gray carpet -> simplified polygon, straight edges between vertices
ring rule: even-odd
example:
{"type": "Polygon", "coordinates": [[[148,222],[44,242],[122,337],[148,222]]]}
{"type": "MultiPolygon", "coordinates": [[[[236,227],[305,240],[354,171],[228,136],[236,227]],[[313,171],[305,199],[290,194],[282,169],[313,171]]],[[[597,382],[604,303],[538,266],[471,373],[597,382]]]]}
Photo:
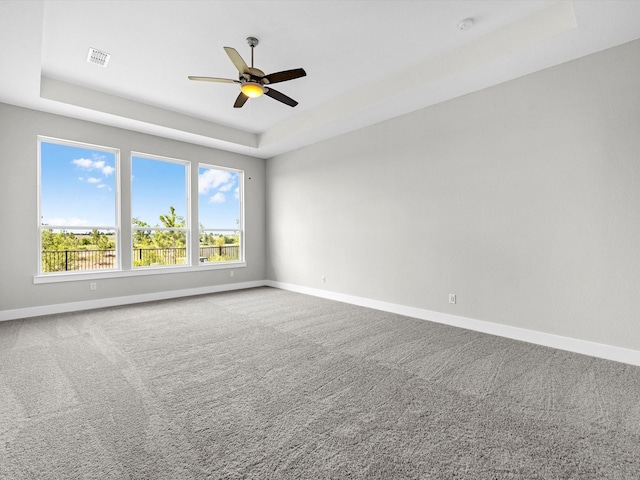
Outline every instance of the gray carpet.
{"type": "Polygon", "coordinates": [[[0,479],[506,479],[640,479],[640,368],[523,343],[382,312],[269,288],[233,292],[0,323],[0,479]]]}

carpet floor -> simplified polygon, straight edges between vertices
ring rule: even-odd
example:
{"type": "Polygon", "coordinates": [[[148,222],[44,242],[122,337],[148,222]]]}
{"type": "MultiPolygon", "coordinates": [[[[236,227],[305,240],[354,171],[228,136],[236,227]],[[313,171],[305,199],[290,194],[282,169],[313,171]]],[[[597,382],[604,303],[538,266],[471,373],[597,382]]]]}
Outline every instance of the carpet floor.
{"type": "Polygon", "coordinates": [[[468,479],[640,479],[640,368],[268,287],[5,322],[0,322],[0,479],[468,479]]]}

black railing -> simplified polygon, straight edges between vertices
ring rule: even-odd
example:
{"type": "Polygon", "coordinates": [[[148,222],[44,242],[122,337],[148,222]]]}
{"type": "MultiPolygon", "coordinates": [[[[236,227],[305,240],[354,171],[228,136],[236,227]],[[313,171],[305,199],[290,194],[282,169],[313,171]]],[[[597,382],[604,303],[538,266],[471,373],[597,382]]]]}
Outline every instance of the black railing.
{"type": "Polygon", "coordinates": [[[199,254],[201,262],[208,261],[220,261],[239,260],[239,245],[208,246],[199,248],[199,254]]]}
{"type": "Polygon", "coordinates": [[[134,266],[165,265],[173,265],[186,263],[186,247],[175,247],[173,248],[138,248],[133,250],[133,254],[134,266]]]}
{"type": "Polygon", "coordinates": [[[42,252],[42,267],[44,272],[68,271],[73,270],[86,270],[107,269],[114,268],[116,259],[115,254],[115,250],[60,250],[54,251],[46,250],[42,252]]]}
{"type": "MultiPolygon", "coordinates": [[[[114,249],[105,250],[42,250],[42,268],[44,272],[69,271],[111,269],[116,267],[116,254],[114,249]]],[[[132,258],[135,266],[171,265],[186,264],[186,247],[177,247],[175,248],[135,248],[132,252],[132,258]]],[[[219,262],[235,260],[239,260],[239,245],[224,245],[220,246],[208,246],[199,248],[200,262],[219,262]]]]}

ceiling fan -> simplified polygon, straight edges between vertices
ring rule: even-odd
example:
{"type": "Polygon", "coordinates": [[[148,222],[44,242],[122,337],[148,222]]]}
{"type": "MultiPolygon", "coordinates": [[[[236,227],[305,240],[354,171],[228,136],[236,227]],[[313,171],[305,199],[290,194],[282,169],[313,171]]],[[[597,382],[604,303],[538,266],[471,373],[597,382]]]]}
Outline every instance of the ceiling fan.
{"type": "Polygon", "coordinates": [[[222,83],[235,83],[240,85],[240,92],[234,104],[234,108],[241,108],[250,97],[255,98],[264,94],[274,99],[292,107],[296,106],[298,102],[283,94],[269,87],[269,85],[294,79],[306,76],[305,70],[301,68],[277,72],[267,75],[262,71],[253,67],[253,51],[260,41],[254,37],[247,37],[247,42],[251,48],[251,67],[249,67],[236,50],[230,47],[223,47],[226,53],[239,72],[239,79],[237,80],[223,78],[196,76],[188,76],[189,80],[204,81],[222,83]]]}

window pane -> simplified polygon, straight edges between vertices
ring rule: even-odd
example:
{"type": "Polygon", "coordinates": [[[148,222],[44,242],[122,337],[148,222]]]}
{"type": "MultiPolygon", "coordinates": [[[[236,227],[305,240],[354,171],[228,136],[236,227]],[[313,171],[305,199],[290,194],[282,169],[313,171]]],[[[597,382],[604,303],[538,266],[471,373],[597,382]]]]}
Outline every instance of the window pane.
{"type": "Polygon", "coordinates": [[[114,269],[119,268],[118,253],[117,196],[118,154],[117,150],[62,141],[54,141],[39,138],[40,166],[40,203],[39,207],[40,221],[40,273],[114,269]]]}
{"type": "Polygon", "coordinates": [[[187,189],[188,168],[186,164],[180,161],[139,156],[132,156],[132,225],[133,267],[181,265],[189,264],[187,250],[187,204],[188,200],[187,189]]]}
{"type": "Polygon", "coordinates": [[[169,161],[133,156],[132,161],[132,209],[133,225],[167,227],[185,226],[187,214],[186,175],[187,168],[185,164],[169,161]]]}
{"type": "Polygon", "coordinates": [[[199,169],[198,182],[198,189],[199,193],[198,204],[200,233],[199,240],[199,259],[201,264],[212,262],[230,262],[242,260],[242,230],[243,226],[242,215],[242,189],[243,173],[239,171],[201,165],[199,169]]]}
{"type": "Polygon", "coordinates": [[[241,172],[200,166],[198,179],[199,201],[199,222],[201,228],[214,229],[241,229],[241,172]]]}
{"type": "Polygon", "coordinates": [[[236,261],[240,260],[240,242],[241,240],[239,231],[202,231],[200,234],[199,255],[201,263],[236,261]]]}
{"type": "Polygon", "coordinates": [[[41,225],[81,227],[82,226],[116,226],[116,190],[115,186],[116,168],[116,152],[99,150],[89,147],[75,146],[41,141],[40,146],[41,198],[41,225]]]}
{"type": "Polygon", "coordinates": [[[42,247],[41,264],[42,272],[55,272],[112,269],[118,266],[115,247],[115,230],[59,229],[45,229],[41,230],[42,247]]]}
{"type": "Polygon", "coordinates": [[[137,230],[133,232],[134,242],[132,255],[134,267],[162,266],[183,265],[187,264],[186,231],[167,231],[145,230],[137,230]]]}

